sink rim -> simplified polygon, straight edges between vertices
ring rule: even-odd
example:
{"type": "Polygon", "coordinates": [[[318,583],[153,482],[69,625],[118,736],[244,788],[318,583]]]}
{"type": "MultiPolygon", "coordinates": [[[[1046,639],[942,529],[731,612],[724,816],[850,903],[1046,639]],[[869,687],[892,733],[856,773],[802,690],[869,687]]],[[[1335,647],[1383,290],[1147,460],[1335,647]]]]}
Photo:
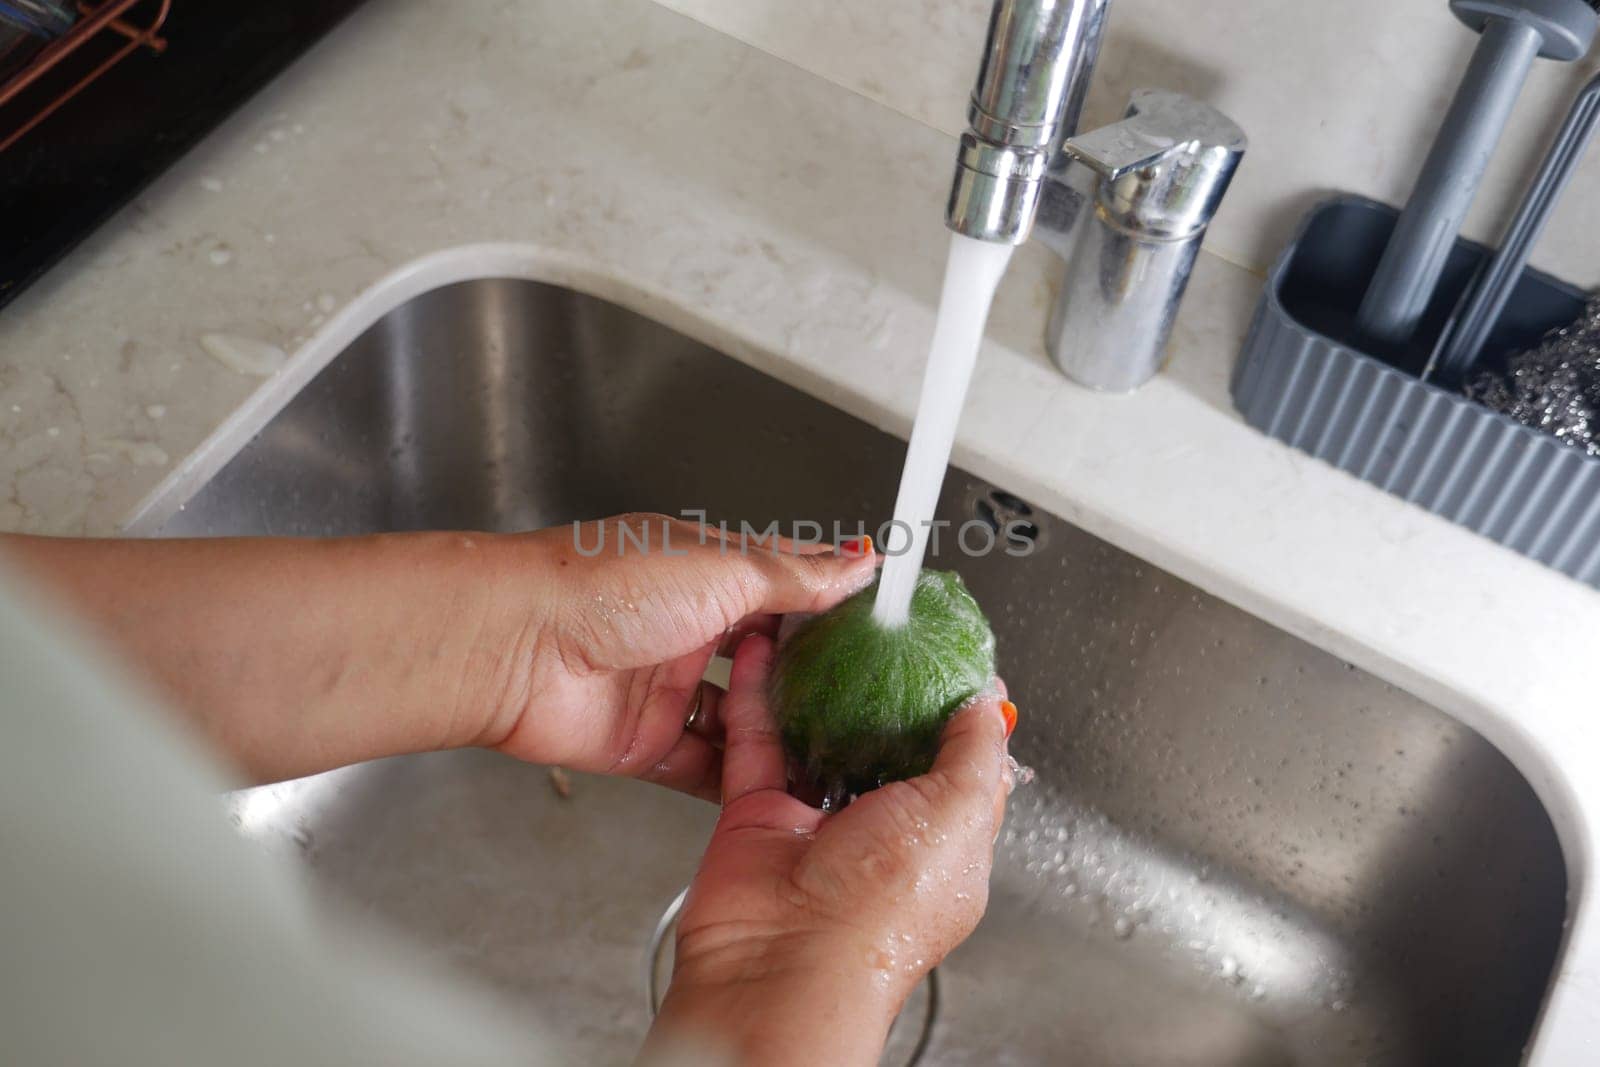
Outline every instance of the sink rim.
{"type": "MultiPolygon", "coordinates": [[[[585,255],[532,243],[488,242],[457,246],[425,255],[389,272],[343,307],[173,468],[117,525],[124,536],[149,536],[206,484],[324,369],[385,315],[428,292],[456,284],[501,279],[552,285],[603,300],[645,317],[902,439],[909,435],[909,420],[868,396],[786,358],[656,288],[585,255]]],[[[1522,722],[1383,652],[1258,595],[1243,579],[1193,573],[1182,558],[1164,550],[1159,536],[1096,518],[1051,485],[1021,470],[964,449],[959,441],[952,462],[979,477],[1015,487],[1056,516],[1277,628],[1395,685],[1471,729],[1502,754],[1528,783],[1555,829],[1567,875],[1566,921],[1553,970],[1528,1047],[1526,1061],[1554,1062],[1553,1037],[1582,1048],[1588,1033],[1600,1032],[1600,1004],[1586,1004],[1581,985],[1600,980],[1600,890],[1590,876],[1599,826],[1586,812],[1571,774],[1522,722]]]]}

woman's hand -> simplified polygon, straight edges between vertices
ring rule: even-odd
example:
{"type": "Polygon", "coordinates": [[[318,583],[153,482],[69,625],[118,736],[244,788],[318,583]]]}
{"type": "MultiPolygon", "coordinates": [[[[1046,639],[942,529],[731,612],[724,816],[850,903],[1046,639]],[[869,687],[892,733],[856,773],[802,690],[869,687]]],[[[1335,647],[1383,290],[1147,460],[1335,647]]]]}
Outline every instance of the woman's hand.
{"type": "Polygon", "coordinates": [[[739,1064],[876,1064],[890,1024],[913,987],[975,928],[986,907],[994,843],[1012,784],[1005,742],[1016,711],[998,697],[969,706],[952,719],[931,773],[868,793],[838,814],[828,815],[787,794],[784,753],[763,695],[774,648],[764,636],[751,636],[740,645],[722,710],[726,736],[722,786],[724,809],[679,918],[675,972],[651,1045],[695,1035],[730,1046],[739,1064]]]}
{"type": "Polygon", "coordinates": [[[685,734],[703,670],[725,632],[766,625],[774,613],[822,611],[872,580],[871,547],[837,552],[820,547],[799,555],[788,542],[724,546],[697,526],[655,515],[606,520],[605,550],[592,555],[602,523],[524,535],[425,533],[325,539],[106,540],[0,536],[0,547],[43,585],[60,596],[180,707],[224,755],[256,782],[294,777],[382,756],[475,745],[497,747],[528,760],[660,780],[713,798],[720,773],[714,699],[700,733],[685,734]]]}
{"type": "Polygon", "coordinates": [[[779,614],[822,612],[870,583],[875,572],[870,539],[840,547],[800,547],[788,541],[724,542],[713,529],[658,515],[632,515],[530,535],[525,546],[539,563],[520,575],[513,561],[501,592],[512,591],[509,611],[525,618],[526,635],[493,638],[485,648],[492,671],[511,680],[502,697],[491,699],[499,713],[485,735],[493,747],[530,761],[650,780],[715,800],[722,777],[717,693],[708,686],[702,695],[701,678],[718,647],[732,647],[747,632],[772,629],[779,614]],[[508,671],[496,657],[524,646],[527,655],[508,671]],[[698,707],[696,729],[685,726],[698,707]]]}

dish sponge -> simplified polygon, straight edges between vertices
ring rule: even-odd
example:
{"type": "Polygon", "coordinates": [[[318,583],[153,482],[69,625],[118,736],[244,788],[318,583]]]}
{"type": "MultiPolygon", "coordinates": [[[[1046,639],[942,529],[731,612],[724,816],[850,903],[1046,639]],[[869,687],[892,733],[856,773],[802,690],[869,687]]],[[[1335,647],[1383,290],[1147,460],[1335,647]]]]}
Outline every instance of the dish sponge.
{"type": "Polygon", "coordinates": [[[780,646],[768,694],[788,752],[806,776],[831,792],[861,793],[888,782],[925,774],[933,763],[943,726],[962,705],[991,688],[995,674],[995,641],[989,622],[956,573],[923,570],[914,591],[908,624],[897,628],[884,628],[872,618],[876,584],[802,625],[780,646]]]}

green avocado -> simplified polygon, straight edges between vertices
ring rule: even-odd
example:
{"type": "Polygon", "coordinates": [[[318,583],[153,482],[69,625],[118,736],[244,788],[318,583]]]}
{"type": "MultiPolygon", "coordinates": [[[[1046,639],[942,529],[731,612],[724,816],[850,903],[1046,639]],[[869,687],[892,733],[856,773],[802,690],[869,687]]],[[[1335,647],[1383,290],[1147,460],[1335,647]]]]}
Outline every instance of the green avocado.
{"type": "Polygon", "coordinates": [[[860,793],[886,783],[927,773],[933,762],[943,726],[960,706],[990,687],[995,674],[994,637],[988,621],[957,574],[924,570],[913,593],[909,622],[902,628],[885,628],[872,619],[876,584],[800,626],[780,647],[771,681],[770,698],[788,753],[808,779],[829,789],[860,793]]]}

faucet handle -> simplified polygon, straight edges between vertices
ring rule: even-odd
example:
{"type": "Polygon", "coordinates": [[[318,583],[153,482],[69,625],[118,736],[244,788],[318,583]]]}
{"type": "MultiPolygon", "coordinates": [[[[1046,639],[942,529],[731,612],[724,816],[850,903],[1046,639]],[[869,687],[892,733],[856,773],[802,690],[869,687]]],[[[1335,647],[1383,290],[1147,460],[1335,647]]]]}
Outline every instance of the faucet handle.
{"type": "Polygon", "coordinates": [[[1186,149],[1187,145],[1149,127],[1141,116],[1133,116],[1114,124],[1067,140],[1062,147],[1067,155],[1092,169],[1107,181],[1117,181],[1131,172],[1156,167],[1186,149]]]}
{"type": "Polygon", "coordinates": [[[1062,147],[1068,158],[1099,174],[1099,204],[1115,223],[1132,232],[1159,239],[1181,239],[1204,230],[1209,224],[1247,148],[1247,137],[1236,124],[1212,107],[1181,94],[1163,90],[1143,89],[1135,93],[1123,121],[1068,140],[1062,147]]]}

